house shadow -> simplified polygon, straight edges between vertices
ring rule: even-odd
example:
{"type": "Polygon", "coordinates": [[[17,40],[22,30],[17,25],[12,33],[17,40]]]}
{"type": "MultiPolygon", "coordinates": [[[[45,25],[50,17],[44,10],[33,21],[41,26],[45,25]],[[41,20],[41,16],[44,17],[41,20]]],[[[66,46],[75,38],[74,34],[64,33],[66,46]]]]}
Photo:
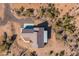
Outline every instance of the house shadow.
{"type": "Polygon", "coordinates": [[[46,21],[44,22],[39,24],[33,27],[39,27],[44,28],[44,31],[45,29],[48,33],[47,35],[48,37],[46,38],[50,39],[51,37],[51,28],[53,27],[49,26],[48,27],[48,22],[46,21]]]}

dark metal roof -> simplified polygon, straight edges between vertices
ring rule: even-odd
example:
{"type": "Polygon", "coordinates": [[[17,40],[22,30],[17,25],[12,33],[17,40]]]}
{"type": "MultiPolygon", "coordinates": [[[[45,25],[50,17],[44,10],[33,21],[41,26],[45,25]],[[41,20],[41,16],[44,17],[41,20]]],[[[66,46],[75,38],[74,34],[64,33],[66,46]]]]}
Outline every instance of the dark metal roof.
{"type": "Polygon", "coordinates": [[[35,28],[31,25],[27,26],[23,29],[30,29],[28,30],[35,28]]]}

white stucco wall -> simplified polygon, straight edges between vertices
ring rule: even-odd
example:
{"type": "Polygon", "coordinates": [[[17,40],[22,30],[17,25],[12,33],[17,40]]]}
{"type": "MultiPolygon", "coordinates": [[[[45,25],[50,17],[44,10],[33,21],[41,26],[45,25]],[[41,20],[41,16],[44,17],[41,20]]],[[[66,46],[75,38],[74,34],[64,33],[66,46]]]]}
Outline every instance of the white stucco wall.
{"type": "Polygon", "coordinates": [[[24,28],[27,26],[32,25],[33,26],[35,24],[30,23],[32,24],[24,24],[24,28]]]}
{"type": "Polygon", "coordinates": [[[48,39],[47,38],[47,31],[44,31],[44,43],[47,43],[48,39]]]}

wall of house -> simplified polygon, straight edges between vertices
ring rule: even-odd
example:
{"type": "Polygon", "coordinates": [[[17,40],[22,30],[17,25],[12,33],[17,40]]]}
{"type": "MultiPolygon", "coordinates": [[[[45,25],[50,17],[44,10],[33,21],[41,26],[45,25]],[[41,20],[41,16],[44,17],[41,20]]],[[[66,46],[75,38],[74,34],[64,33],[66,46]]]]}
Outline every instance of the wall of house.
{"type": "Polygon", "coordinates": [[[24,28],[27,26],[32,25],[30,26],[34,26],[34,24],[33,23],[29,24],[24,24],[24,28]]]}
{"type": "Polygon", "coordinates": [[[48,38],[47,34],[47,31],[44,31],[44,43],[47,43],[48,39],[47,36],[48,38]]]}

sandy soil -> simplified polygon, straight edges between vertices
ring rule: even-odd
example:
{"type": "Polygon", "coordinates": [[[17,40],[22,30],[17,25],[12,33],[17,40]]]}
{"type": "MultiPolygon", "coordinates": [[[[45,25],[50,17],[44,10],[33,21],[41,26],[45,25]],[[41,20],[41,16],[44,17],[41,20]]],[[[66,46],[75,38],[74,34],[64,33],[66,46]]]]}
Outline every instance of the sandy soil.
{"type": "MultiPolygon", "coordinates": [[[[55,51],[54,55],[56,52],[60,52],[61,50],[65,50],[68,53],[67,55],[69,55],[70,52],[70,50],[68,49],[69,47],[67,45],[64,46],[64,42],[63,41],[60,41],[56,39],[56,34],[55,33],[52,33],[51,39],[49,40],[48,44],[44,48],[40,48],[40,49],[37,48],[37,49],[30,48],[31,50],[36,50],[37,51],[38,55],[49,55],[49,53],[51,50],[55,51]]],[[[61,11],[60,17],[62,17],[62,15],[64,15],[66,12],[69,12],[70,10],[74,8],[74,9],[79,6],[77,4],[55,4],[56,7],[59,8],[60,11],[62,9],[63,11],[61,11]]],[[[39,9],[41,4],[11,4],[11,6],[12,8],[19,8],[19,7],[23,6],[27,8],[35,8],[35,9],[39,9]]],[[[8,33],[8,35],[11,35],[13,33],[10,31],[11,28],[10,28],[11,25],[10,22],[5,25],[5,26],[0,27],[0,36],[5,31],[8,33]]],[[[15,31],[16,31],[17,34],[19,34],[20,33],[20,29],[19,28],[20,28],[20,24],[17,23],[13,23],[14,24],[14,28],[16,29],[15,31]]],[[[1,13],[0,13],[0,17],[3,17],[3,11],[4,9],[3,9],[4,7],[3,7],[3,4],[0,4],[0,11],[1,13]]],[[[18,44],[22,47],[22,46],[25,47],[26,46],[26,44],[24,44],[24,42],[22,42],[21,40],[18,40],[18,44]],[[20,42],[20,43],[19,43],[20,42]]],[[[76,24],[79,27],[79,19],[77,15],[77,19],[76,20],[77,23],[76,24]]],[[[38,21],[36,21],[36,24],[38,21]]],[[[44,4],[42,4],[43,6],[44,4]]],[[[28,44],[27,45],[28,45],[28,44]]],[[[27,48],[27,47],[26,48],[27,48]]]]}

